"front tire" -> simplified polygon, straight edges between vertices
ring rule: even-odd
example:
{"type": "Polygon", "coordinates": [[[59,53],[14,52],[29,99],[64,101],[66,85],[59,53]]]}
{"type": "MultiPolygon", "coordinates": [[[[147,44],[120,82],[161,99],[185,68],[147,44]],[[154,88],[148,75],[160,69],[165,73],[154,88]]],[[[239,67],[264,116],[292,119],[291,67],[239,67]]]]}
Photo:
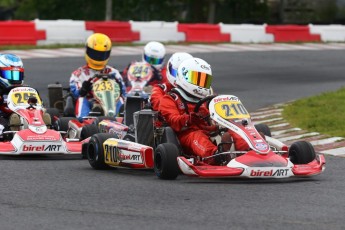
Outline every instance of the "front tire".
{"type": "Polygon", "coordinates": [[[271,137],[271,132],[269,127],[265,124],[256,124],[255,126],[256,130],[260,133],[262,133],[266,136],[267,136],[271,137]]]}
{"type": "Polygon", "coordinates": [[[112,168],[104,162],[104,151],[103,144],[106,140],[110,138],[114,138],[114,135],[112,134],[99,133],[92,136],[88,144],[86,153],[89,163],[93,169],[100,170],[104,170],[112,168]]]}
{"type": "Polygon", "coordinates": [[[154,170],[156,175],[161,179],[171,180],[176,179],[179,173],[179,167],[177,162],[177,158],[179,155],[179,151],[176,145],[169,143],[165,143],[158,145],[158,146],[155,151],[154,156],[154,170]]]}
{"type": "Polygon", "coordinates": [[[314,160],[316,157],[315,151],[313,147],[309,142],[303,141],[299,141],[292,144],[289,149],[289,157],[292,163],[295,164],[307,164],[314,160]]]}

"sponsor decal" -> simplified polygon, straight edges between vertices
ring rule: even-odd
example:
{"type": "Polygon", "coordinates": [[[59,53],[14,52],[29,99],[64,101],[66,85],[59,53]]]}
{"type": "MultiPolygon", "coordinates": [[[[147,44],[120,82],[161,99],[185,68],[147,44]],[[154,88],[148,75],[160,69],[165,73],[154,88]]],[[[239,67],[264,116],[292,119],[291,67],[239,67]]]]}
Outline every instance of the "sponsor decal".
{"type": "Polygon", "coordinates": [[[55,137],[53,136],[48,136],[39,135],[35,136],[29,136],[25,139],[30,140],[55,140],[55,137]]]}
{"type": "Polygon", "coordinates": [[[250,176],[255,177],[284,177],[288,176],[288,173],[289,169],[278,169],[274,170],[272,169],[270,170],[251,170],[250,172],[250,176]]]}
{"type": "Polygon", "coordinates": [[[264,143],[257,143],[255,144],[255,148],[256,148],[261,151],[264,151],[268,149],[268,145],[264,143]]]}
{"type": "Polygon", "coordinates": [[[231,97],[227,96],[226,97],[222,97],[218,98],[218,97],[214,99],[214,103],[216,103],[224,101],[239,101],[238,97],[232,96],[231,97]]]}
{"type": "Polygon", "coordinates": [[[47,145],[43,144],[44,145],[28,145],[24,144],[22,148],[22,151],[25,152],[58,152],[62,146],[62,145],[51,144],[47,145]]]}
{"type": "Polygon", "coordinates": [[[120,157],[121,161],[128,160],[136,161],[140,161],[141,157],[140,154],[132,154],[120,153],[120,157]]]}

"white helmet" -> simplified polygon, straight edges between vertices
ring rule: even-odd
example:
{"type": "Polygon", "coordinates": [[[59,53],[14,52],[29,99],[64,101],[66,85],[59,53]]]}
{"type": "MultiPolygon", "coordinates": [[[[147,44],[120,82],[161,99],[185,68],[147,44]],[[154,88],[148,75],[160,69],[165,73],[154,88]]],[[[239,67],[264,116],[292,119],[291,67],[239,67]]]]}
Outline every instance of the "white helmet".
{"type": "Polygon", "coordinates": [[[143,58],[143,62],[144,61],[150,64],[156,68],[159,69],[162,67],[166,51],[164,46],[162,43],[154,41],[147,43],[144,48],[143,58]]]}
{"type": "Polygon", "coordinates": [[[185,60],[191,58],[193,58],[193,56],[188,53],[184,52],[175,52],[170,58],[167,64],[167,73],[166,71],[167,78],[172,85],[175,86],[176,86],[175,80],[176,82],[177,71],[180,64],[185,60]]]}
{"type": "Polygon", "coordinates": [[[8,87],[14,85],[21,85],[23,84],[24,76],[24,67],[21,58],[16,55],[12,54],[0,54],[0,84],[5,85],[3,86],[8,87]]]}
{"type": "Polygon", "coordinates": [[[201,99],[207,96],[211,95],[212,72],[211,67],[207,62],[199,58],[191,58],[184,61],[179,65],[178,70],[176,81],[176,85],[182,89],[189,94],[193,96],[201,99]]]}

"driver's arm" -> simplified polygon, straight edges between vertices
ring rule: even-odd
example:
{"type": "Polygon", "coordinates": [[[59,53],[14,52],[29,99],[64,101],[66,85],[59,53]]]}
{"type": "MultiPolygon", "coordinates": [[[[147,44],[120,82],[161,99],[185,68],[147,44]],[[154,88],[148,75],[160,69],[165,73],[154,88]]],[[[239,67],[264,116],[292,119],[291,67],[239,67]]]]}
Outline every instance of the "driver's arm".
{"type": "Polygon", "coordinates": [[[181,131],[186,125],[189,120],[189,115],[184,113],[184,110],[182,114],[178,108],[176,101],[173,99],[171,95],[164,95],[160,101],[159,107],[159,111],[172,129],[177,132],[181,131]]]}

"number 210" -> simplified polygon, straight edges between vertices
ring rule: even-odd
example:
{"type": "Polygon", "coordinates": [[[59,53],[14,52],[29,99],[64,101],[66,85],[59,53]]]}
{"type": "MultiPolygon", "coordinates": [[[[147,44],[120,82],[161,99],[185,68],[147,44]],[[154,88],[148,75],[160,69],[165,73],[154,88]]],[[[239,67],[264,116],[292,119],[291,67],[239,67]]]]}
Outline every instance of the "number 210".
{"type": "Polygon", "coordinates": [[[222,108],[225,112],[225,116],[229,117],[235,115],[247,115],[248,113],[242,104],[230,104],[232,105],[227,104],[224,104],[223,103],[222,108]],[[236,114],[232,114],[232,110],[234,113],[236,114]]]}

